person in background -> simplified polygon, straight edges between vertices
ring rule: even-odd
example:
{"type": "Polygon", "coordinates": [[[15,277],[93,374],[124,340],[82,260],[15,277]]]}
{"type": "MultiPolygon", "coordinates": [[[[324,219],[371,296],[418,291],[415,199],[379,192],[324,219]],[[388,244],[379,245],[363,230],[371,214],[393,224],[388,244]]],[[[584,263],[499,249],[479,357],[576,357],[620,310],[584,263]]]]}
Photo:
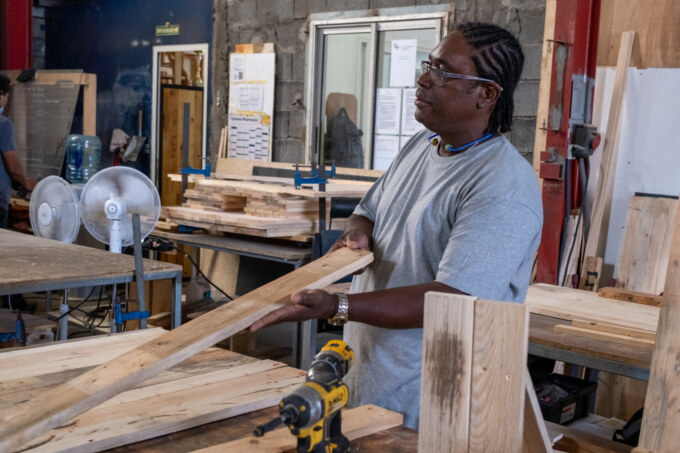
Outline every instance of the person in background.
{"type": "Polygon", "coordinates": [[[13,122],[2,114],[6,108],[9,99],[10,91],[10,79],[4,75],[0,74],[0,184],[0,228],[7,228],[9,202],[12,189],[12,182],[23,186],[30,191],[35,187],[36,183],[34,179],[28,177],[20,160],[16,147],[13,122]]]}

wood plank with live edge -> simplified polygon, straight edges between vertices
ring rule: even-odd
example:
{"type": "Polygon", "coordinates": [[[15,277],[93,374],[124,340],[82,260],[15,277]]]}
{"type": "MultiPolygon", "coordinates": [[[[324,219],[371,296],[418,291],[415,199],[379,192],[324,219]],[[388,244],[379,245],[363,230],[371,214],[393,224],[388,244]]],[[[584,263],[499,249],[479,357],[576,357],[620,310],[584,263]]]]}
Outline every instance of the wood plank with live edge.
{"type": "Polygon", "coordinates": [[[374,259],[370,252],[351,250],[344,248],[323,257],[210,312],[167,333],[56,388],[49,401],[31,400],[0,417],[0,450],[5,451],[15,449],[48,430],[62,425],[75,416],[99,404],[122,391],[184,360],[202,350],[242,330],[264,315],[288,303],[291,294],[298,290],[308,288],[322,288],[336,280],[368,265],[374,259]]]}

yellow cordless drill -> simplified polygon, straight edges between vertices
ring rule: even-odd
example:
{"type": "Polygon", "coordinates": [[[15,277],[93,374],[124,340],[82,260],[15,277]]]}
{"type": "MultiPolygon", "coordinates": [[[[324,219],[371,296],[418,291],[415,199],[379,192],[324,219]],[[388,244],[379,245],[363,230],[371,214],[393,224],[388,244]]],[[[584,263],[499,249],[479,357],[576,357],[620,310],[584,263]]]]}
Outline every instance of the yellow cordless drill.
{"type": "Polygon", "coordinates": [[[297,451],[313,453],[342,453],[350,451],[349,440],[341,433],[341,408],[346,405],[348,398],[348,387],[341,381],[353,363],[353,351],[343,340],[334,340],[328,342],[315,357],[306,377],[306,382],[280,401],[279,406],[280,416],[254,430],[254,435],[260,437],[282,423],[286,424],[294,435],[298,438],[297,451]]]}

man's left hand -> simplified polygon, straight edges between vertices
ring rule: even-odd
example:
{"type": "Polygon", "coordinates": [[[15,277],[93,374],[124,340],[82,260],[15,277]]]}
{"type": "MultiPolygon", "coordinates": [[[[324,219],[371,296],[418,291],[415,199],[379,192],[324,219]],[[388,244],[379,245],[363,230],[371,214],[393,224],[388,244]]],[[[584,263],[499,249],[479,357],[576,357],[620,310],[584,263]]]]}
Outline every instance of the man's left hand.
{"type": "Polygon", "coordinates": [[[250,327],[250,331],[254,332],[266,326],[283,322],[298,322],[313,319],[323,319],[331,317],[337,312],[338,306],[338,301],[336,296],[330,294],[323,290],[303,290],[293,294],[290,299],[290,303],[266,315],[254,323],[250,327]]]}

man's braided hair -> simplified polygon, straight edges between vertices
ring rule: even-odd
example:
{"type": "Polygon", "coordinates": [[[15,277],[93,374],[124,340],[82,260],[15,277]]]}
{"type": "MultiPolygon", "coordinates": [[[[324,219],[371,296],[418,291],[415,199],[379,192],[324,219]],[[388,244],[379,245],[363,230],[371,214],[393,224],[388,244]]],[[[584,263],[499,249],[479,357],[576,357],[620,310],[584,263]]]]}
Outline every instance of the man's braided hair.
{"type": "Polygon", "coordinates": [[[497,82],[503,89],[494,110],[490,116],[488,130],[492,132],[500,131],[505,132],[511,129],[514,107],[513,94],[521,75],[524,60],[524,56],[518,40],[508,31],[495,25],[478,23],[463,23],[457,29],[474,51],[472,58],[479,76],[497,82]]]}

